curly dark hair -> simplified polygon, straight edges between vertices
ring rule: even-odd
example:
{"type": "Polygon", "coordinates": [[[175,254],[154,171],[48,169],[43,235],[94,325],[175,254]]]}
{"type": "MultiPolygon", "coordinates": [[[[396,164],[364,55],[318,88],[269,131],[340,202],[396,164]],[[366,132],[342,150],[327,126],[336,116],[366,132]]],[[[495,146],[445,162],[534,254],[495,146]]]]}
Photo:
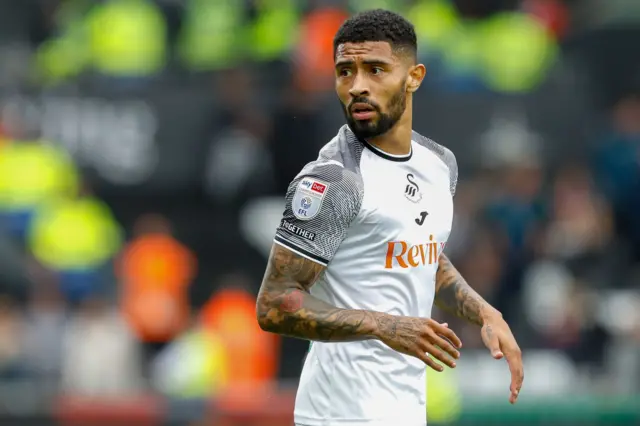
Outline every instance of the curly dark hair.
{"type": "Polygon", "coordinates": [[[350,18],[343,23],[335,35],[333,44],[334,50],[334,58],[338,46],[345,43],[358,43],[370,41],[381,41],[388,42],[394,51],[400,51],[405,52],[411,55],[415,58],[417,54],[417,39],[414,26],[407,20],[399,14],[383,9],[376,9],[359,13],[350,18]]]}

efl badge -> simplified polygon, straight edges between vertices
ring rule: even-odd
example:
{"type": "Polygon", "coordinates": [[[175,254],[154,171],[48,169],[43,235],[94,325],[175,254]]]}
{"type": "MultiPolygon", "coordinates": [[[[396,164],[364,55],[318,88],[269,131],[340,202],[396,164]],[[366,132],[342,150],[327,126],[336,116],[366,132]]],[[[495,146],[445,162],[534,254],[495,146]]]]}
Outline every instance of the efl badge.
{"type": "Polygon", "coordinates": [[[293,196],[291,208],[295,217],[301,220],[309,220],[315,217],[319,212],[324,198],[328,190],[329,184],[320,181],[316,179],[306,177],[300,181],[293,196]]]}

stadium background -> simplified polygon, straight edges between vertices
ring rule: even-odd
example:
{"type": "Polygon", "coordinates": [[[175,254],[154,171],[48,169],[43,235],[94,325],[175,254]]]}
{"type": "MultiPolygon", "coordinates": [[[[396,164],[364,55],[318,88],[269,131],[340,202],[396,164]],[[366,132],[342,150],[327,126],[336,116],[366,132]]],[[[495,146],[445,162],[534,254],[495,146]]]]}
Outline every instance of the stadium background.
{"type": "Polygon", "coordinates": [[[416,98],[415,129],[452,148],[460,165],[454,229],[447,251],[471,284],[504,313],[524,350],[526,381],[518,406],[508,406],[508,373],[505,363],[493,361],[482,347],[478,330],[442,315],[460,335],[466,347],[456,372],[430,377],[430,424],[479,425],[640,425],[640,5],[636,0],[156,0],[1,0],[0,13],[0,422],[10,424],[289,425],[296,379],[308,344],[266,335],[255,328],[253,305],[288,183],[343,122],[332,88],[331,37],[344,18],[358,9],[380,6],[402,12],[417,25],[421,57],[430,72],[416,98]]]}

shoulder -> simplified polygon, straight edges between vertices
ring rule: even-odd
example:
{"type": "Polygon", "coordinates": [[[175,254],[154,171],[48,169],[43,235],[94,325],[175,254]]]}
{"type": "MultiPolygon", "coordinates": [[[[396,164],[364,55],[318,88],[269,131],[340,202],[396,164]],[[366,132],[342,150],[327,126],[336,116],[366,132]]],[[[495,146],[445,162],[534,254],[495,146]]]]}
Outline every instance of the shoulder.
{"type": "Polygon", "coordinates": [[[362,177],[360,171],[360,163],[363,146],[349,137],[350,133],[341,128],[340,132],[328,143],[321,149],[317,159],[305,165],[294,181],[304,185],[310,184],[304,181],[304,177],[319,181],[331,189],[331,193],[346,193],[350,195],[361,196],[363,189],[362,177]]]}
{"type": "Polygon", "coordinates": [[[449,170],[450,184],[450,189],[453,196],[456,189],[458,177],[458,167],[456,158],[454,154],[451,150],[429,138],[422,135],[414,131],[413,134],[413,139],[415,142],[429,150],[438,157],[439,157],[449,170]]]}

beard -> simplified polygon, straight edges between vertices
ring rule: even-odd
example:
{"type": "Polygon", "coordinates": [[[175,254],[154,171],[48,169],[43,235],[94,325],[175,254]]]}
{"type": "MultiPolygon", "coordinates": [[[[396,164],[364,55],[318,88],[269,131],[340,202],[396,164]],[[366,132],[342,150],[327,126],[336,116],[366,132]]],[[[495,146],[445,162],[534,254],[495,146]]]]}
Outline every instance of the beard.
{"type": "Polygon", "coordinates": [[[392,96],[387,105],[386,113],[382,112],[380,106],[376,103],[364,97],[359,97],[352,99],[351,103],[347,106],[341,103],[346,120],[349,127],[356,137],[366,140],[380,136],[386,133],[395,126],[402,116],[406,108],[406,95],[405,84],[392,96]],[[354,119],[351,113],[351,105],[356,103],[364,103],[371,106],[375,110],[377,117],[369,120],[358,120],[354,119]]]}

